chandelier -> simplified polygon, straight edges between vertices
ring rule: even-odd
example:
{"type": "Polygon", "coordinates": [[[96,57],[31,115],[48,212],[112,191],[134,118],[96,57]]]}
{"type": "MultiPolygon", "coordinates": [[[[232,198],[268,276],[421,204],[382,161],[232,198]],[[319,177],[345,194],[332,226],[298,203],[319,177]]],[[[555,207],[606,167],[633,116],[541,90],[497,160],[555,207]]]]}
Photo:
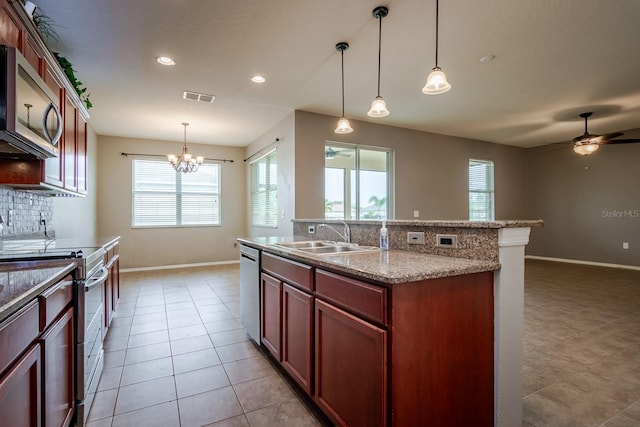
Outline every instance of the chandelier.
{"type": "Polygon", "coordinates": [[[174,169],[178,172],[185,173],[196,172],[199,168],[200,165],[204,162],[204,158],[200,156],[195,157],[190,154],[189,151],[186,140],[186,129],[189,123],[181,123],[184,127],[184,143],[182,148],[182,152],[180,156],[176,156],[172,154],[167,155],[168,160],[174,169]]]}

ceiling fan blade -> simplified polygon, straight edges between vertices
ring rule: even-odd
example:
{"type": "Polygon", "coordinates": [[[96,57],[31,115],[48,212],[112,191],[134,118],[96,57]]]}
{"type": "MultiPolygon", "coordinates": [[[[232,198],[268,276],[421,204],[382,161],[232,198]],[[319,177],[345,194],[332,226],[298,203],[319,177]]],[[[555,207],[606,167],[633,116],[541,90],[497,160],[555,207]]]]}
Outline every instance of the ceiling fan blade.
{"type": "Polygon", "coordinates": [[[640,139],[616,139],[612,140],[606,140],[601,142],[601,144],[621,144],[636,143],[640,143],[640,139]]]}
{"type": "Polygon", "coordinates": [[[602,138],[606,140],[610,140],[621,136],[625,134],[620,132],[619,132],[616,132],[612,133],[601,135],[602,138]]]}

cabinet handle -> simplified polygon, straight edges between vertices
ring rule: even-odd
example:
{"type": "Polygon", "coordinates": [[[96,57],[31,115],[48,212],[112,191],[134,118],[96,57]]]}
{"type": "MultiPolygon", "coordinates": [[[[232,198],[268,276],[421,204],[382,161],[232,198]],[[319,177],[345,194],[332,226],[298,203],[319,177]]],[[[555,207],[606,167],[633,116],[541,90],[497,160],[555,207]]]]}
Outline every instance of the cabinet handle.
{"type": "Polygon", "coordinates": [[[44,112],[42,119],[42,123],[44,134],[46,138],[51,144],[55,146],[57,145],[62,134],[63,129],[61,117],[59,110],[56,105],[52,101],[47,107],[44,112]],[[51,110],[55,113],[57,124],[57,129],[53,139],[49,133],[49,130],[47,126],[47,118],[51,110]]]}

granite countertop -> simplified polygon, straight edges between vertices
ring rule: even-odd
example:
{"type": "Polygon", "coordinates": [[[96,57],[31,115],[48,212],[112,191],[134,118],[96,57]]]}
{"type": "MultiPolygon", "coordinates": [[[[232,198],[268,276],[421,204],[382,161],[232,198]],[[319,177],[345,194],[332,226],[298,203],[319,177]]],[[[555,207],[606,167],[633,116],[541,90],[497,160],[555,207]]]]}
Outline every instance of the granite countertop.
{"type": "Polygon", "coordinates": [[[45,290],[58,282],[73,271],[76,267],[76,262],[68,260],[20,262],[10,262],[0,263],[0,322],[5,319],[45,290]]]}
{"type": "Polygon", "coordinates": [[[270,253],[284,256],[293,260],[353,275],[386,284],[397,284],[444,277],[498,270],[500,266],[499,262],[473,260],[433,255],[397,250],[331,254],[327,255],[314,255],[274,245],[276,243],[284,243],[294,241],[309,240],[304,238],[292,237],[256,237],[254,238],[238,238],[239,242],[258,248],[270,253]]]}
{"type": "MultiPolygon", "coordinates": [[[[495,229],[506,228],[535,227],[542,227],[544,223],[543,220],[510,220],[486,221],[450,220],[385,220],[387,225],[419,226],[430,227],[445,227],[468,228],[491,228],[495,229]]],[[[349,220],[311,219],[292,219],[292,222],[298,222],[305,223],[309,222],[326,223],[339,223],[371,225],[379,225],[382,220],[349,220]]]]}

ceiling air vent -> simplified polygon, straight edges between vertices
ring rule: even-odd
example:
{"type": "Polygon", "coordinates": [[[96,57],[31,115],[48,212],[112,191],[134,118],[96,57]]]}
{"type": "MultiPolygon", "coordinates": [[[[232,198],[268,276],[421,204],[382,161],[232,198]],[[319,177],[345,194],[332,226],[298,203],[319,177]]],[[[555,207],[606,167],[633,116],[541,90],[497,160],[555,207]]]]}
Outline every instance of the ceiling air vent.
{"type": "Polygon", "coordinates": [[[201,93],[186,91],[183,94],[183,99],[207,103],[213,103],[215,99],[215,95],[212,95],[201,93]]]}

